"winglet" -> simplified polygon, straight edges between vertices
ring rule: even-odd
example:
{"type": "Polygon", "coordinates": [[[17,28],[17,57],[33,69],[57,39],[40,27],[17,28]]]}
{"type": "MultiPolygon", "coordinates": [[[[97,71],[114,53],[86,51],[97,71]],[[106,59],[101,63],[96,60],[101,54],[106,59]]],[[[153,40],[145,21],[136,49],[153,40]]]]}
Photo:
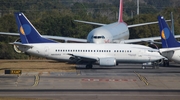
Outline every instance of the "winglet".
{"type": "Polygon", "coordinates": [[[168,26],[168,25],[165,20],[163,16],[158,16],[159,27],[160,29],[160,34],[162,43],[162,47],[165,48],[167,48],[180,47],[180,43],[176,40],[169,27],[168,26]]]}
{"type": "Polygon", "coordinates": [[[31,23],[26,17],[23,13],[15,13],[16,22],[18,26],[18,30],[20,34],[20,38],[22,43],[24,44],[31,43],[55,43],[55,41],[41,37],[41,35],[39,33],[31,23]]]}
{"type": "Polygon", "coordinates": [[[118,22],[120,22],[118,23],[123,22],[123,0],[120,0],[119,13],[119,17],[118,22]]]}

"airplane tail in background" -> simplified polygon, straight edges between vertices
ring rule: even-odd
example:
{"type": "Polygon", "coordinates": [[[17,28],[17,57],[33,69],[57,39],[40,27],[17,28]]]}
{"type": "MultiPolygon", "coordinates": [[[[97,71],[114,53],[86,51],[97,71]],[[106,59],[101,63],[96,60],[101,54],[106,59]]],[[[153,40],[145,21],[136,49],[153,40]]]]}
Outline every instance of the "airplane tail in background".
{"type": "Polygon", "coordinates": [[[172,32],[168,26],[168,25],[165,20],[164,17],[160,16],[158,16],[159,27],[160,29],[160,34],[162,43],[162,47],[165,48],[167,48],[180,47],[180,43],[177,41],[172,33],[172,32]]]}
{"type": "Polygon", "coordinates": [[[39,33],[31,23],[26,17],[23,13],[15,13],[16,22],[18,26],[18,30],[20,34],[20,38],[22,43],[24,44],[31,43],[55,43],[55,41],[41,37],[41,35],[39,33]]]}
{"type": "Polygon", "coordinates": [[[123,0],[120,0],[119,11],[119,17],[118,21],[119,23],[123,22],[123,0]]]}

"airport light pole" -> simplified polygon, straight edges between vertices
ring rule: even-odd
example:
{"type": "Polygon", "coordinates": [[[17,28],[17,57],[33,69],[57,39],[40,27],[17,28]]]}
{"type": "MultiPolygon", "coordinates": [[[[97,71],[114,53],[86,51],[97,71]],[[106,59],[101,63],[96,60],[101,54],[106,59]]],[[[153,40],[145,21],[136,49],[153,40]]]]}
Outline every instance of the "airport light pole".
{"type": "Polygon", "coordinates": [[[139,15],[139,0],[137,0],[137,15],[139,15]]]}

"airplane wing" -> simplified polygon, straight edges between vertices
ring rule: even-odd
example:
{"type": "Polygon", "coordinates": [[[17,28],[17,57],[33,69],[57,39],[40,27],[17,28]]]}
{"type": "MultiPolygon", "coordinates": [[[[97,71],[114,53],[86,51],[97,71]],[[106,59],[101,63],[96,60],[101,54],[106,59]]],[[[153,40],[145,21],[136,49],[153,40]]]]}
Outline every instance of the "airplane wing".
{"type": "MultiPolygon", "coordinates": [[[[156,24],[159,22],[157,21],[155,22],[151,22],[138,24],[128,25],[127,27],[129,28],[141,26],[147,25],[156,24]]],[[[94,22],[84,21],[78,20],[74,20],[74,21],[87,24],[96,25],[101,26],[108,25],[106,24],[98,23],[94,22]]],[[[166,20],[167,22],[172,20],[166,20]]]]}
{"type": "Polygon", "coordinates": [[[106,24],[98,23],[94,22],[84,21],[78,20],[74,20],[74,21],[82,23],[95,25],[101,26],[108,25],[106,24]]]}
{"type": "Polygon", "coordinates": [[[96,57],[91,57],[83,55],[80,55],[68,54],[69,55],[73,56],[69,58],[72,60],[75,60],[77,62],[85,61],[90,62],[95,62],[99,59],[96,57]]]}
{"type": "MultiPolygon", "coordinates": [[[[138,24],[128,25],[128,28],[136,27],[141,26],[147,25],[156,24],[159,22],[157,21],[155,22],[151,22],[138,24]]],[[[166,20],[166,22],[172,21],[170,20],[166,20]]]]}
{"type": "MultiPolygon", "coordinates": [[[[46,35],[42,35],[42,37],[56,40],[61,40],[67,42],[74,42],[87,43],[87,40],[86,39],[74,38],[68,37],[54,36],[46,35]]],[[[14,33],[4,32],[0,32],[0,35],[6,35],[15,36],[19,36],[19,33],[14,33]]]]}
{"type": "MultiPolygon", "coordinates": [[[[124,40],[120,41],[120,43],[125,44],[137,43],[142,42],[148,42],[152,43],[161,44],[161,42],[154,42],[157,40],[161,40],[161,37],[159,36],[157,37],[143,38],[138,39],[134,39],[124,40]]],[[[175,35],[175,38],[180,38],[180,35],[175,35]]]]}
{"type": "Polygon", "coordinates": [[[155,22],[144,23],[138,24],[128,25],[128,29],[129,28],[141,26],[147,25],[156,24],[159,22],[157,21],[155,22]]]}

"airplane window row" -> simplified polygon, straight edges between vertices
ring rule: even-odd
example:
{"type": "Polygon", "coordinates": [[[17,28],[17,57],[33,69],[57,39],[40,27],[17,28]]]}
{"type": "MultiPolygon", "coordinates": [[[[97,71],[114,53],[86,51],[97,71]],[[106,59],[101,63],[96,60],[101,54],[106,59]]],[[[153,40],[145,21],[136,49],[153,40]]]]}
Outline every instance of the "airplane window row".
{"type": "Polygon", "coordinates": [[[97,39],[105,39],[105,37],[103,36],[92,36],[92,38],[97,39]]]}
{"type": "Polygon", "coordinates": [[[111,52],[111,50],[61,50],[57,49],[54,51],[59,52],[111,52]]]}
{"type": "MultiPolygon", "coordinates": [[[[64,50],[60,49],[62,50],[59,49],[54,50],[57,52],[111,52],[111,50],[64,50]]],[[[130,50],[114,50],[114,52],[133,52],[130,50]]]]}
{"type": "Polygon", "coordinates": [[[133,52],[130,50],[114,50],[114,52],[133,52]]]}

